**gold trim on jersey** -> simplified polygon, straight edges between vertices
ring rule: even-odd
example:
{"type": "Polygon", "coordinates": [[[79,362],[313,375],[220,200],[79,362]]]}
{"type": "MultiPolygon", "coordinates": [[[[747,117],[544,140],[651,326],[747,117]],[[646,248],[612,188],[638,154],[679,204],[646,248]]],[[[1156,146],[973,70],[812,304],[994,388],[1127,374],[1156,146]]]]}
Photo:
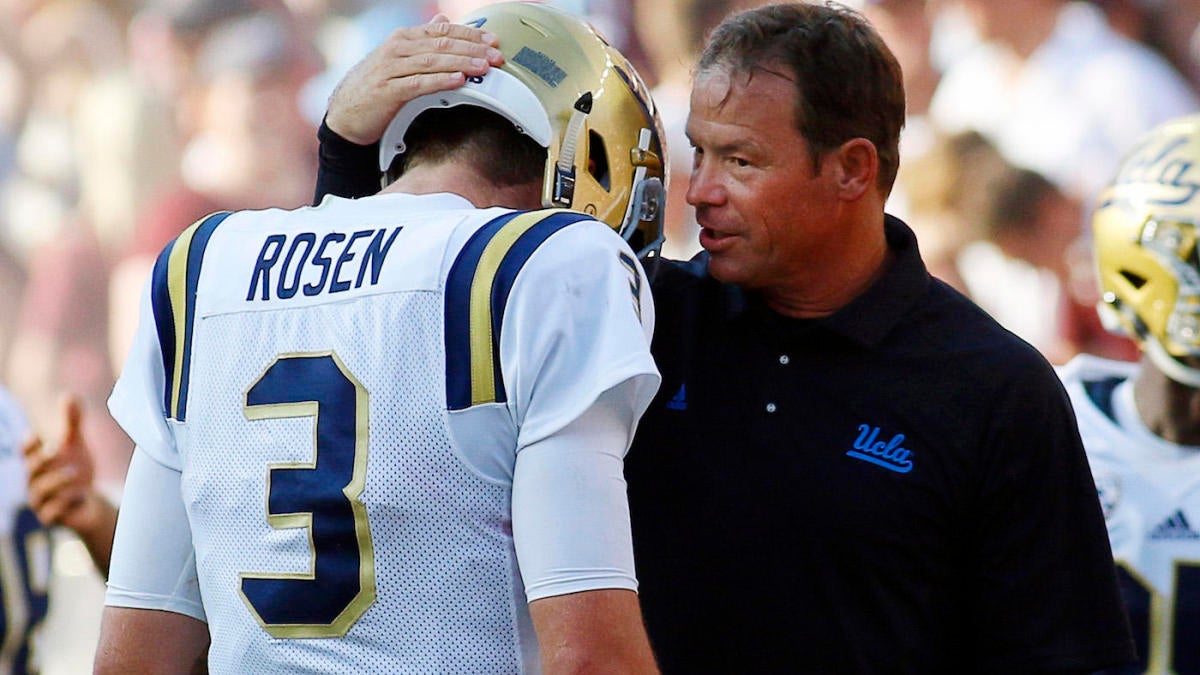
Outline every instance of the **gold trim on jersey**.
{"type": "Polygon", "coordinates": [[[470,336],[472,405],[496,401],[497,384],[494,376],[493,343],[500,337],[493,335],[492,290],[498,270],[512,247],[521,236],[538,224],[556,214],[568,212],[560,209],[524,213],[512,219],[492,237],[484,250],[476,267],[470,291],[470,336]]]}
{"type": "Polygon", "coordinates": [[[330,357],[343,375],[355,388],[355,436],[352,478],[341,490],[352,508],[359,563],[358,577],[359,591],[331,622],[324,624],[277,624],[265,622],[242,589],[242,579],[313,581],[316,577],[316,550],[312,528],[313,514],[309,512],[278,514],[270,513],[271,472],[282,469],[316,469],[319,448],[317,436],[320,408],[316,401],[254,405],[245,405],[242,410],[247,421],[309,417],[313,418],[313,452],[312,461],[269,463],[265,483],[264,507],[269,525],[275,529],[305,528],[308,540],[309,559],[307,572],[283,573],[239,572],[238,592],[243,602],[262,628],[274,638],[343,638],[376,600],[374,553],[366,506],[360,500],[366,486],[369,440],[369,395],[365,387],[349,370],[334,351],[279,354],[255,381],[259,382],[278,361],[289,358],[330,357]]]}
{"type": "Polygon", "coordinates": [[[188,260],[192,240],[198,228],[207,218],[195,223],[179,235],[171,251],[168,262],[168,290],[171,303],[175,342],[173,376],[169,384],[171,393],[168,415],[174,417],[181,394],[187,333],[187,292],[188,260]]]}

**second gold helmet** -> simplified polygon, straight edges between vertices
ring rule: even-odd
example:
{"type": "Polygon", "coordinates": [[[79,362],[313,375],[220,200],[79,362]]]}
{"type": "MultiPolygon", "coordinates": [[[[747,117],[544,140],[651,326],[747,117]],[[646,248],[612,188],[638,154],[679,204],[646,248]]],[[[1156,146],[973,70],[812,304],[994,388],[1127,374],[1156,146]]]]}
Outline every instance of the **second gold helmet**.
{"type": "Polygon", "coordinates": [[[1146,135],[1123,161],[1115,178],[1102,194],[1091,221],[1102,296],[1099,310],[1108,328],[1135,338],[1160,370],[1173,379],[1200,388],[1200,370],[1185,363],[1183,359],[1200,356],[1200,255],[1197,245],[1200,235],[1200,114],[1165,122],[1146,135]]]}

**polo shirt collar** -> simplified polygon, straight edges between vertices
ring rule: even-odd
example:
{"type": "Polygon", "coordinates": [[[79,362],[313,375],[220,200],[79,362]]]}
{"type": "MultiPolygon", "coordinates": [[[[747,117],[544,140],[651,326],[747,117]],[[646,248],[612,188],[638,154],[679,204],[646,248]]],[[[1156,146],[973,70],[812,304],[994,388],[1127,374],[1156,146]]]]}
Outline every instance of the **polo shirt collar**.
{"type": "Polygon", "coordinates": [[[912,308],[929,287],[931,279],[920,256],[915,235],[903,221],[890,215],[885,215],[885,234],[889,248],[894,255],[891,265],[864,293],[830,316],[812,320],[790,319],[770,310],[760,296],[752,292],[746,292],[730,284],[722,284],[727,318],[733,319],[744,314],[750,320],[758,317],[770,324],[771,328],[787,334],[806,332],[818,326],[868,347],[877,346],[912,308]]]}

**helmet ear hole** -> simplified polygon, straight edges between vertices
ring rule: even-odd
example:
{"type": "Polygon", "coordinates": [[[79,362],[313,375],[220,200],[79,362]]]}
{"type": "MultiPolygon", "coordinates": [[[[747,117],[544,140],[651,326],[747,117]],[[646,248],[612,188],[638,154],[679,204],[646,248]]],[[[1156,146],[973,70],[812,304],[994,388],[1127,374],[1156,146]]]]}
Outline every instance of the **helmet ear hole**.
{"type": "Polygon", "coordinates": [[[1147,279],[1128,271],[1122,271],[1121,276],[1135,289],[1140,289],[1147,283],[1147,279]]]}
{"type": "Polygon", "coordinates": [[[611,191],[611,177],[606,146],[602,137],[593,130],[589,130],[589,142],[587,168],[589,174],[607,191],[611,191]]]}

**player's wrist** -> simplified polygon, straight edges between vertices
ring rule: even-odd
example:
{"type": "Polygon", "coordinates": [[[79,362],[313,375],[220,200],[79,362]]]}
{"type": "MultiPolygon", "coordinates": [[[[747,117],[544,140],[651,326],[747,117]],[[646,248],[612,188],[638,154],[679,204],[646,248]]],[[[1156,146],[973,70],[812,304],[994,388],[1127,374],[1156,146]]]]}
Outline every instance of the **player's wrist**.
{"type": "Polygon", "coordinates": [[[332,144],[334,150],[345,153],[358,154],[367,153],[376,154],[381,134],[372,137],[343,120],[333,109],[326,113],[318,132],[318,136],[322,145],[332,144]]]}

